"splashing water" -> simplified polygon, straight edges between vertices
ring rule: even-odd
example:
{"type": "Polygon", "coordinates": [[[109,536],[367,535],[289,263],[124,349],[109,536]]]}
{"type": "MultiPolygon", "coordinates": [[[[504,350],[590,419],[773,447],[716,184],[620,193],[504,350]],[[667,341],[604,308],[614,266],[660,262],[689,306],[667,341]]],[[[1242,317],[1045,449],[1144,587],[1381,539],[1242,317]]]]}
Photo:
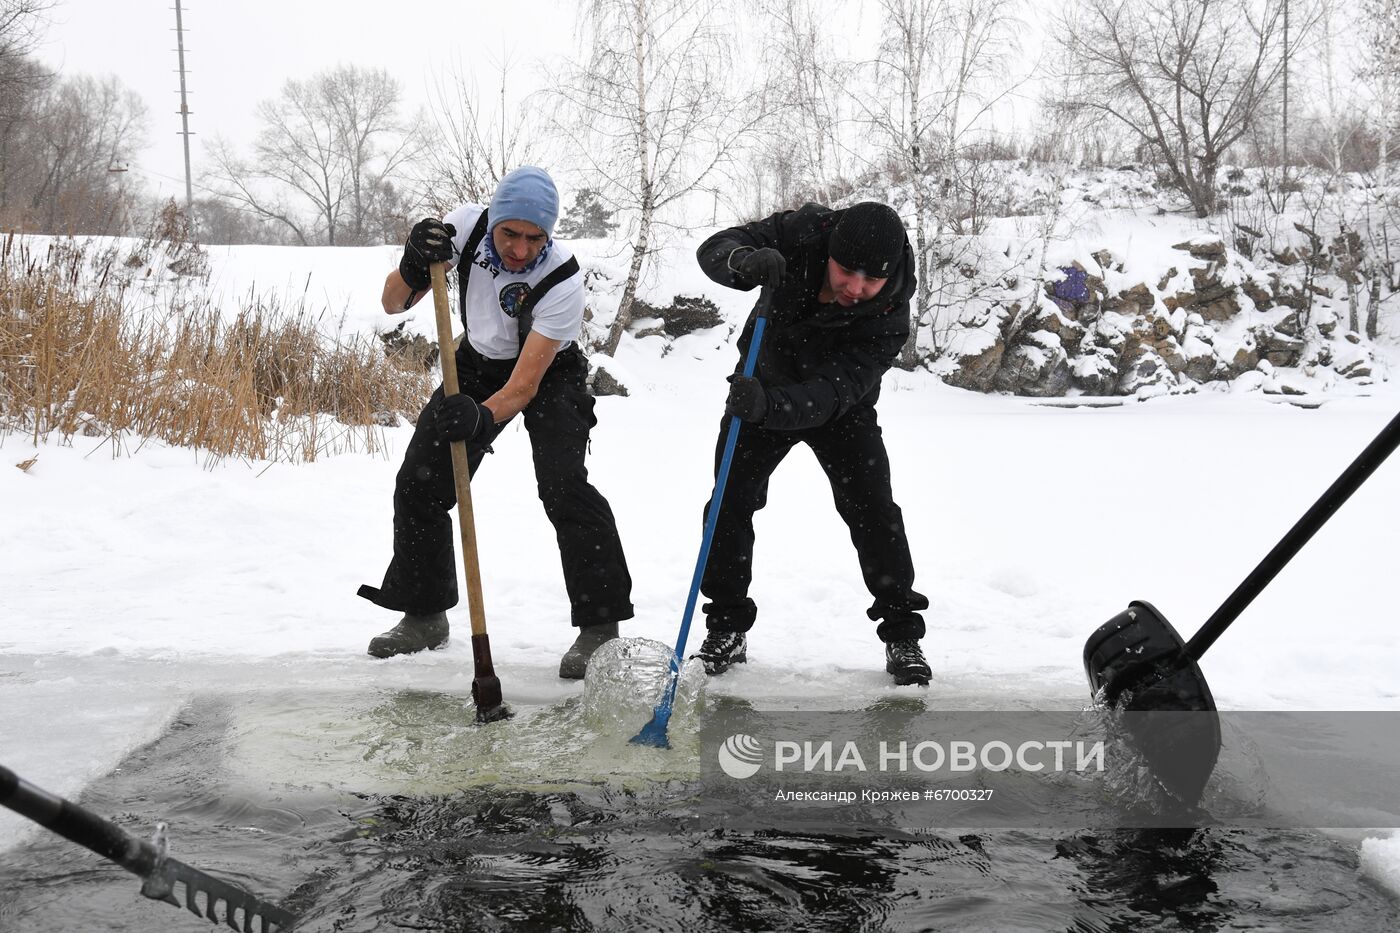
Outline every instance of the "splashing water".
{"type": "MultiPolygon", "coordinates": [[[[585,681],[584,716],[589,725],[604,733],[616,733],[625,740],[636,734],[651,718],[667,689],[673,648],[654,640],[641,638],[619,638],[602,645],[590,661],[585,681]]],[[[703,665],[693,657],[683,664],[677,686],[669,732],[674,735],[693,734],[696,730],[705,681],[703,665]]]]}

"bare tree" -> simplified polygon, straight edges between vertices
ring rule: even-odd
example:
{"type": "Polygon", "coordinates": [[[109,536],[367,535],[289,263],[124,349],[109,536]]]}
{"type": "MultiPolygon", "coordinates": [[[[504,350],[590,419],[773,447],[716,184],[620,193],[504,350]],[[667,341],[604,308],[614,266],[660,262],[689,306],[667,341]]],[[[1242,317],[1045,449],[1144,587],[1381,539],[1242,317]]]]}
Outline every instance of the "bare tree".
{"type": "Polygon", "coordinates": [[[104,234],[122,232],[135,193],[125,179],[129,164],[146,142],[146,109],[142,99],[113,76],[100,79],[86,75],[53,82],[44,92],[34,97],[7,127],[2,145],[5,178],[0,187],[6,213],[11,220],[45,232],[104,234]]]}
{"type": "Polygon", "coordinates": [[[1327,142],[1327,160],[1333,173],[1342,178],[1345,170],[1344,157],[1348,132],[1360,126],[1359,122],[1351,119],[1353,108],[1341,97],[1337,53],[1338,33],[1345,26],[1340,20],[1339,0],[1323,0],[1319,7],[1319,43],[1324,93],[1324,105],[1320,108],[1327,142]]]}
{"type": "Polygon", "coordinates": [[[195,201],[193,214],[197,229],[196,238],[199,243],[207,245],[228,244],[248,244],[281,245],[286,242],[285,229],[262,216],[238,207],[226,199],[218,197],[198,197],[195,201]]]}
{"type": "Polygon", "coordinates": [[[630,214],[636,223],[628,274],[619,306],[603,350],[613,355],[630,321],[644,264],[653,247],[654,228],[665,221],[666,211],[699,189],[717,167],[731,157],[733,147],[764,115],[753,97],[730,92],[730,39],[719,26],[719,8],[710,0],[592,0],[580,9],[581,25],[590,46],[586,68],[555,83],[562,104],[560,126],[609,204],[630,214]]]}
{"type": "Polygon", "coordinates": [[[25,87],[31,73],[28,58],[37,46],[44,22],[44,15],[54,4],[55,0],[0,0],[0,104],[25,87]]]}
{"type": "Polygon", "coordinates": [[[274,185],[260,186],[259,182],[265,180],[252,166],[241,159],[228,141],[217,134],[206,146],[206,155],[213,167],[206,174],[207,188],[213,192],[216,199],[229,205],[235,210],[274,224],[287,230],[299,245],[310,245],[317,242],[314,223],[305,219],[297,206],[287,202],[287,192],[274,185]]]}
{"type": "Polygon", "coordinates": [[[346,240],[355,243],[383,242],[371,236],[371,228],[382,221],[384,213],[394,209],[394,187],[390,181],[405,161],[413,156],[419,144],[419,137],[399,122],[400,88],[384,69],[369,69],[342,65],[318,77],[320,92],[335,130],[345,169],[351,211],[346,226],[346,240]]]}
{"type": "Polygon", "coordinates": [[[1383,192],[1389,183],[1389,161],[1394,137],[1400,117],[1400,60],[1400,0],[1361,0],[1361,40],[1362,76],[1369,85],[1374,103],[1374,125],[1379,137],[1377,165],[1377,185],[1383,192]]]}
{"type": "Polygon", "coordinates": [[[241,160],[225,140],[216,138],[208,151],[214,165],[210,178],[222,196],[260,216],[286,226],[302,244],[355,245],[378,241],[400,207],[392,178],[416,151],[419,136],[399,121],[400,88],[385,70],[342,65],[303,81],[287,80],[278,99],[262,101],[256,111],[263,126],[254,145],[252,161],[241,160]]]}
{"type": "Polygon", "coordinates": [[[1378,138],[1375,180],[1376,203],[1367,202],[1365,217],[1369,254],[1364,273],[1369,283],[1365,329],[1368,337],[1375,339],[1379,332],[1380,307],[1383,301],[1395,296],[1398,262],[1392,250],[1393,232],[1400,228],[1400,202],[1390,189],[1390,161],[1400,115],[1400,19],[1400,0],[1362,0],[1360,7],[1362,77],[1371,90],[1373,123],[1378,138]],[[1388,295],[1382,296],[1383,284],[1388,295]]]}
{"type": "Polygon", "coordinates": [[[487,203],[501,177],[521,164],[547,164],[548,130],[537,117],[539,110],[511,97],[508,91],[517,84],[514,63],[507,58],[500,62],[493,103],[486,103],[460,61],[433,85],[433,105],[429,114],[431,143],[423,148],[421,162],[423,169],[417,180],[423,199],[439,216],[465,202],[487,203]]]}
{"type": "Polygon", "coordinates": [[[33,59],[24,58],[8,64],[6,69],[11,78],[0,84],[0,224],[19,224],[29,217],[29,203],[24,194],[42,174],[43,158],[40,148],[39,116],[49,98],[48,92],[53,82],[52,76],[33,59]]]}
{"type": "Polygon", "coordinates": [[[865,107],[865,116],[885,141],[885,154],[906,186],[913,209],[918,290],[911,314],[910,336],[901,353],[900,366],[912,369],[916,363],[918,330],[931,307],[934,277],[930,273],[932,238],[929,223],[963,234],[962,224],[967,200],[980,196],[980,174],[961,172],[960,163],[972,129],[980,124],[995,103],[1015,86],[1005,78],[1005,61],[1013,45],[1015,0],[881,0],[884,26],[880,57],[874,64],[877,86],[887,90],[878,107],[865,107]]]}
{"type": "MultiPolygon", "coordinates": [[[[1227,150],[1250,128],[1284,75],[1283,0],[1080,0],[1066,11],[1055,32],[1071,91],[1061,105],[1067,115],[1112,121],[1136,137],[1161,159],[1172,180],[1185,193],[1198,216],[1206,217],[1217,208],[1216,175],[1227,150]]],[[[1310,29],[1309,21],[1292,23],[1292,42],[1300,42],[1310,29]]]]}
{"type": "Polygon", "coordinates": [[[843,111],[843,91],[853,66],[836,54],[824,27],[830,15],[812,0],[765,0],[762,6],[764,44],[762,58],[766,66],[765,82],[772,97],[772,116],[766,127],[764,154],[775,175],[777,203],[795,207],[799,201],[816,200],[828,204],[835,200],[849,170],[840,131],[847,118],[843,111]]]}

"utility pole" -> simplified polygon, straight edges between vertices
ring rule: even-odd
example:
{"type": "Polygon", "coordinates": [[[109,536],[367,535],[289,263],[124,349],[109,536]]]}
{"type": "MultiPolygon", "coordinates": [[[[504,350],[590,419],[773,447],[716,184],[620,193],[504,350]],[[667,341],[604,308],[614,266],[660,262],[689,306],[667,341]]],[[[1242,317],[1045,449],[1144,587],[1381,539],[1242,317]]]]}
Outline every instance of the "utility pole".
{"type": "Polygon", "coordinates": [[[189,138],[191,134],[189,127],[189,111],[187,103],[186,73],[181,0],[175,0],[175,5],[179,80],[180,84],[180,113],[182,124],[180,134],[183,138],[186,196],[186,206],[189,217],[193,221],[192,184],[189,138]]]}
{"type": "MultiPolygon", "coordinates": [[[[1283,9],[1283,73],[1282,77],[1283,111],[1282,170],[1281,195],[1279,213],[1285,208],[1289,194],[1288,178],[1289,160],[1289,75],[1291,66],[1290,43],[1290,0],[1284,0],[1283,9]]],[[[1336,120],[1336,113],[1331,117],[1336,120]]]]}

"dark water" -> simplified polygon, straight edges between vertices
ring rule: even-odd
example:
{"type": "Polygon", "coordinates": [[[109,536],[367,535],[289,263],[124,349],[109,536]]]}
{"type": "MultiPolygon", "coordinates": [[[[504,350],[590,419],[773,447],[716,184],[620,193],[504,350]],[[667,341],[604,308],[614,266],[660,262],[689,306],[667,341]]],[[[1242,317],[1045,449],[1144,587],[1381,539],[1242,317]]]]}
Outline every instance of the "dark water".
{"type": "MultiPolygon", "coordinates": [[[[521,714],[506,728],[475,729],[455,697],[400,691],[371,698],[273,696],[201,698],[188,706],[168,732],[86,790],[80,802],[144,836],[160,818],[170,823],[173,856],[293,909],[301,930],[995,930],[1385,930],[1400,927],[1398,905],[1359,876],[1355,846],[1316,832],[1229,829],[1065,832],[940,830],[874,825],[736,825],[708,807],[693,774],[662,752],[630,761],[624,748],[591,742],[579,703],[521,714]],[[595,773],[597,781],[541,781],[542,775],[595,773]]],[[[135,877],[48,833],[0,853],[0,931],[211,930],[212,925],[140,896],[135,877]]]]}

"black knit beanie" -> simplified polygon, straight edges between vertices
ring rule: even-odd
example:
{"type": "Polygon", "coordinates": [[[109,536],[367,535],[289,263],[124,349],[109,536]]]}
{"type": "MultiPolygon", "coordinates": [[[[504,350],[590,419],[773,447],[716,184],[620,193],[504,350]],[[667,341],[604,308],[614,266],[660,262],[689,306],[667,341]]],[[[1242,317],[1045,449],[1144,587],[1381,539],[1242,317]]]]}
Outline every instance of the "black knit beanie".
{"type": "Polygon", "coordinates": [[[832,232],[829,242],[829,256],[846,269],[862,272],[869,277],[886,278],[892,273],[902,255],[906,239],[905,229],[897,213],[887,205],[876,202],[862,202],[846,209],[832,232]]]}

